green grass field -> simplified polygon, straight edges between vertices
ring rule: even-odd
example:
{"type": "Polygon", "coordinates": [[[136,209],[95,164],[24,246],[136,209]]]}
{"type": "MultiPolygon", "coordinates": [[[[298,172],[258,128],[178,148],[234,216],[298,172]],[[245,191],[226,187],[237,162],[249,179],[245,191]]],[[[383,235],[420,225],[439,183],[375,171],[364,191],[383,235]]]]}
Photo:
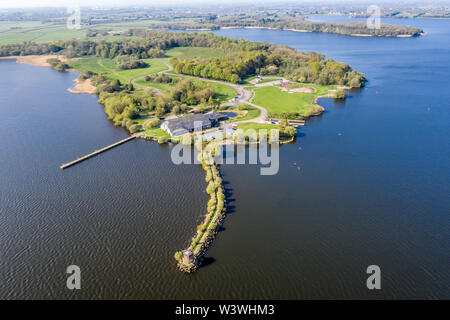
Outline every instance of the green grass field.
{"type": "Polygon", "coordinates": [[[160,83],[149,81],[145,81],[144,77],[140,79],[136,80],[136,83],[140,85],[146,86],[157,89],[163,93],[168,94],[170,93],[170,90],[173,85],[171,84],[164,83],[160,83]]]}
{"type": "Polygon", "coordinates": [[[106,59],[95,57],[87,57],[85,58],[77,59],[69,64],[71,68],[81,73],[85,73],[88,71],[94,72],[100,74],[104,73],[108,75],[111,79],[117,79],[124,83],[130,83],[132,79],[141,76],[162,71],[167,69],[167,66],[163,63],[157,60],[145,59],[144,61],[148,63],[150,67],[136,69],[126,70],[118,70],[114,61],[110,59],[106,59]]]}
{"type": "Polygon", "coordinates": [[[162,136],[171,137],[169,134],[162,129],[158,128],[149,128],[145,130],[145,133],[149,136],[158,137],[162,136]]]}
{"type": "Polygon", "coordinates": [[[317,91],[313,93],[304,93],[296,92],[290,93],[280,90],[280,88],[276,86],[271,86],[254,89],[255,95],[252,102],[267,109],[268,112],[278,113],[287,112],[298,112],[303,114],[307,113],[314,104],[314,100],[316,96],[326,95],[335,86],[324,86],[308,84],[302,84],[301,86],[314,88],[317,91]]]}
{"type": "MultiPolygon", "coordinates": [[[[257,75],[252,75],[254,76],[249,76],[244,78],[241,83],[241,84],[246,85],[254,85],[249,81],[251,81],[257,78],[257,75]]],[[[268,75],[267,76],[263,76],[263,79],[258,83],[262,83],[269,82],[277,80],[275,79],[264,79],[266,77],[276,77],[276,75],[271,75],[273,76],[268,75]]]]}
{"type": "Polygon", "coordinates": [[[175,57],[176,58],[202,58],[221,57],[227,54],[222,50],[213,48],[203,47],[176,47],[178,48],[173,48],[166,51],[166,56],[171,58],[175,57]]]}
{"type": "Polygon", "coordinates": [[[242,110],[231,109],[227,111],[239,113],[238,116],[234,117],[229,120],[229,122],[233,122],[247,120],[253,119],[259,117],[261,113],[261,110],[249,105],[245,105],[244,104],[246,113],[242,110]],[[240,112],[242,115],[239,114],[240,112]]]}
{"type": "MultiPolygon", "coordinates": [[[[94,29],[99,31],[104,30],[114,30],[116,31],[127,30],[131,28],[147,28],[153,23],[163,24],[169,22],[147,20],[146,21],[142,21],[118,23],[112,23],[98,24],[90,26],[83,26],[79,29],[71,29],[67,28],[66,24],[58,24],[48,23],[44,24],[38,21],[28,22],[20,22],[0,21],[0,45],[4,44],[21,43],[25,41],[44,42],[49,41],[60,40],[81,39],[86,38],[86,31],[89,29],[94,29]]],[[[114,37],[104,37],[107,38],[121,38],[114,35],[114,37]]],[[[89,38],[94,40],[99,38],[89,38]]]]}
{"type": "Polygon", "coordinates": [[[4,44],[21,43],[25,41],[32,41],[39,42],[63,39],[71,39],[84,37],[86,33],[86,29],[74,30],[76,29],[68,29],[65,25],[43,24],[39,22],[0,22],[0,44],[4,44]]]}
{"type": "MultiPolygon", "coordinates": [[[[207,82],[192,78],[188,78],[194,83],[202,83],[214,89],[216,93],[214,97],[220,99],[221,102],[226,102],[233,98],[237,94],[235,90],[229,86],[217,83],[207,82]]],[[[145,79],[137,79],[136,83],[142,85],[155,88],[166,94],[169,94],[173,84],[150,82],[145,81],[145,79]]]]}
{"type": "Polygon", "coordinates": [[[277,79],[264,79],[258,82],[258,84],[260,84],[264,83],[277,81],[277,79]]]}
{"type": "Polygon", "coordinates": [[[257,131],[261,129],[267,129],[265,130],[275,129],[279,129],[279,125],[275,124],[258,123],[252,122],[248,122],[246,123],[242,123],[238,124],[238,129],[246,130],[249,129],[254,129],[257,131]]]}

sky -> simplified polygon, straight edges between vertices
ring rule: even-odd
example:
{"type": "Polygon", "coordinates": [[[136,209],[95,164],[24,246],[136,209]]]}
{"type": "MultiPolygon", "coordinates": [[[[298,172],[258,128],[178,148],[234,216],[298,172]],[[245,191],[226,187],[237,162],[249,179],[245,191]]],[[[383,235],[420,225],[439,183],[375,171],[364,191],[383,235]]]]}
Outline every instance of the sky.
{"type": "MultiPolygon", "coordinates": [[[[144,5],[163,5],[165,6],[181,4],[185,5],[190,4],[213,4],[214,2],[224,4],[234,4],[253,3],[257,4],[268,3],[276,3],[276,0],[163,0],[165,1],[157,0],[0,0],[0,8],[42,7],[52,7],[95,6],[114,7],[121,6],[144,5]]],[[[333,3],[357,2],[361,3],[370,2],[369,0],[318,0],[317,2],[322,3],[326,2],[333,3]]],[[[287,2],[300,4],[303,3],[313,3],[313,0],[282,0],[278,2],[288,3],[287,2]]],[[[394,0],[390,3],[396,3],[400,2],[404,3],[413,2],[418,2],[417,0],[409,0],[396,1],[394,0]]],[[[424,4],[436,2],[436,0],[424,0],[418,1],[424,4]]],[[[370,0],[373,2],[380,2],[380,0],[370,0]]],[[[385,2],[388,0],[385,0],[381,2],[385,2]]],[[[438,2],[443,2],[442,0],[438,2]]]]}
{"type": "MultiPolygon", "coordinates": [[[[57,7],[80,6],[97,6],[114,7],[121,6],[144,5],[166,5],[164,6],[180,4],[211,4],[215,0],[166,0],[162,1],[158,0],[0,0],[0,7],[4,8],[37,7],[57,7]]],[[[266,2],[267,0],[247,0],[242,1],[236,0],[221,0],[223,1],[216,0],[217,3],[224,2],[236,3],[243,2],[251,3],[252,2],[257,3],[266,2]]]]}
{"type": "MultiPolygon", "coordinates": [[[[214,2],[224,4],[254,3],[256,4],[281,2],[288,3],[286,2],[295,3],[313,3],[313,0],[283,0],[279,1],[275,0],[163,0],[165,1],[157,0],[0,0],[0,8],[10,8],[33,7],[49,7],[88,6],[97,6],[114,7],[121,6],[144,5],[162,5],[166,6],[180,4],[186,5],[189,4],[213,4],[214,2]]],[[[358,0],[321,0],[318,2],[342,2],[346,1],[351,2],[355,2],[358,0]]],[[[359,2],[369,1],[367,0],[359,0],[359,2]]]]}

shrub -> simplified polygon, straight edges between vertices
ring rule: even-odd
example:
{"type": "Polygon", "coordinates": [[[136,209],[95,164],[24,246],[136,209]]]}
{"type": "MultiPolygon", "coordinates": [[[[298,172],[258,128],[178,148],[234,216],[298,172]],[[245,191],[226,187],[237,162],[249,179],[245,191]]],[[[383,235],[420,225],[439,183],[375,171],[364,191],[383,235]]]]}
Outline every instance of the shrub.
{"type": "Polygon", "coordinates": [[[224,207],[224,203],[222,202],[218,202],[217,207],[217,212],[221,212],[222,211],[224,207]]]}
{"type": "Polygon", "coordinates": [[[364,86],[365,79],[364,78],[360,76],[356,76],[350,80],[349,85],[352,87],[360,87],[364,86]]]}
{"type": "Polygon", "coordinates": [[[218,188],[217,197],[219,201],[223,201],[224,199],[224,195],[223,190],[222,188],[218,188]]]}
{"type": "Polygon", "coordinates": [[[165,51],[158,48],[152,48],[148,50],[147,54],[149,57],[156,58],[161,58],[165,56],[165,51]]]}
{"type": "Polygon", "coordinates": [[[337,89],[334,93],[333,98],[338,99],[342,99],[342,100],[346,98],[346,94],[345,90],[341,89],[337,89]]]}
{"type": "Polygon", "coordinates": [[[215,197],[212,197],[208,202],[207,209],[208,211],[212,211],[214,208],[216,204],[216,202],[215,197]]]}
{"type": "Polygon", "coordinates": [[[58,64],[55,69],[58,71],[63,72],[70,68],[68,64],[62,63],[60,64],[58,64]]]}
{"type": "Polygon", "coordinates": [[[160,126],[161,122],[160,120],[155,118],[156,119],[152,119],[149,124],[150,128],[156,128],[160,126]]]}
{"type": "Polygon", "coordinates": [[[114,60],[119,70],[124,70],[140,68],[143,68],[148,66],[148,64],[143,61],[138,59],[133,56],[123,55],[121,56],[117,56],[114,60]]]}
{"type": "Polygon", "coordinates": [[[133,134],[139,131],[139,126],[138,124],[135,124],[131,125],[128,129],[131,134],[133,134]]]}
{"type": "Polygon", "coordinates": [[[216,188],[215,184],[213,184],[215,183],[211,181],[210,183],[209,181],[208,187],[207,185],[206,191],[209,195],[213,194],[216,188]]]}
{"type": "Polygon", "coordinates": [[[158,141],[157,139],[158,144],[164,144],[168,143],[169,139],[167,136],[162,136],[158,137],[158,141]]]}
{"type": "Polygon", "coordinates": [[[181,260],[183,255],[181,251],[177,251],[174,255],[175,260],[179,261],[181,260]]]}
{"type": "Polygon", "coordinates": [[[61,61],[57,58],[51,58],[47,60],[47,64],[48,62],[52,68],[53,68],[57,67],[55,66],[61,63],[61,61]]]}
{"type": "Polygon", "coordinates": [[[293,137],[297,135],[297,130],[293,127],[286,127],[284,133],[285,135],[293,137]]]}

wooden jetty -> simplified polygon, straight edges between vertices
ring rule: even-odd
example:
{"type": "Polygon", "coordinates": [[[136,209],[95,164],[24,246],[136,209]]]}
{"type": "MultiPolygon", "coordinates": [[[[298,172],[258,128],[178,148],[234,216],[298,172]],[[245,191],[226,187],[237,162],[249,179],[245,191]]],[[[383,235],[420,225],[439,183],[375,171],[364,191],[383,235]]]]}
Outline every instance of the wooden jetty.
{"type": "MultiPolygon", "coordinates": [[[[303,126],[305,125],[305,120],[299,119],[288,119],[288,123],[294,127],[303,126]]],[[[282,120],[283,119],[269,119],[269,121],[272,121],[276,123],[276,124],[280,124],[282,120]]]]}
{"type": "Polygon", "coordinates": [[[95,151],[89,154],[67,163],[60,166],[61,169],[65,169],[83,161],[115,147],[122,144],[134,139],[139,136],[139,134],[135,134],[131,136],[117,142],[105,147],[95,151]]]}
{"type": "Polygon", "coordinates": [[[292,126],[296,127],[300,126],[304,126],[305,124],[305,120],[289,120],[289,122],[292,126]]]}

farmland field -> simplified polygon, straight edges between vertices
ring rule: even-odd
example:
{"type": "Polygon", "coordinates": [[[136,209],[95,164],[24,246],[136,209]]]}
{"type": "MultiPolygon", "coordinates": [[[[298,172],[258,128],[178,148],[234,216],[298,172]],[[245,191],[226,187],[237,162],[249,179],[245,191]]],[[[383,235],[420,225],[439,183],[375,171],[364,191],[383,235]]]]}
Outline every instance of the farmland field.
{"type": "Polygon", "coordinates": [[[117,79],[124,83],[129,83],[134,78],[145,75],[165,70],[167,69],[167,66],[163,63],[157,60],[148,59],[144,59],[145,62],[149,64],[149,66],[145,68],[141,68],[128,70],[119,70],[113,60],[95,57],[88,57],[84,58],[78,59],[70,63],[70,67],[81,73],[85,73],[89,71],[100,74],[104,73],[108,75],[111,79],[117,79]]]}

